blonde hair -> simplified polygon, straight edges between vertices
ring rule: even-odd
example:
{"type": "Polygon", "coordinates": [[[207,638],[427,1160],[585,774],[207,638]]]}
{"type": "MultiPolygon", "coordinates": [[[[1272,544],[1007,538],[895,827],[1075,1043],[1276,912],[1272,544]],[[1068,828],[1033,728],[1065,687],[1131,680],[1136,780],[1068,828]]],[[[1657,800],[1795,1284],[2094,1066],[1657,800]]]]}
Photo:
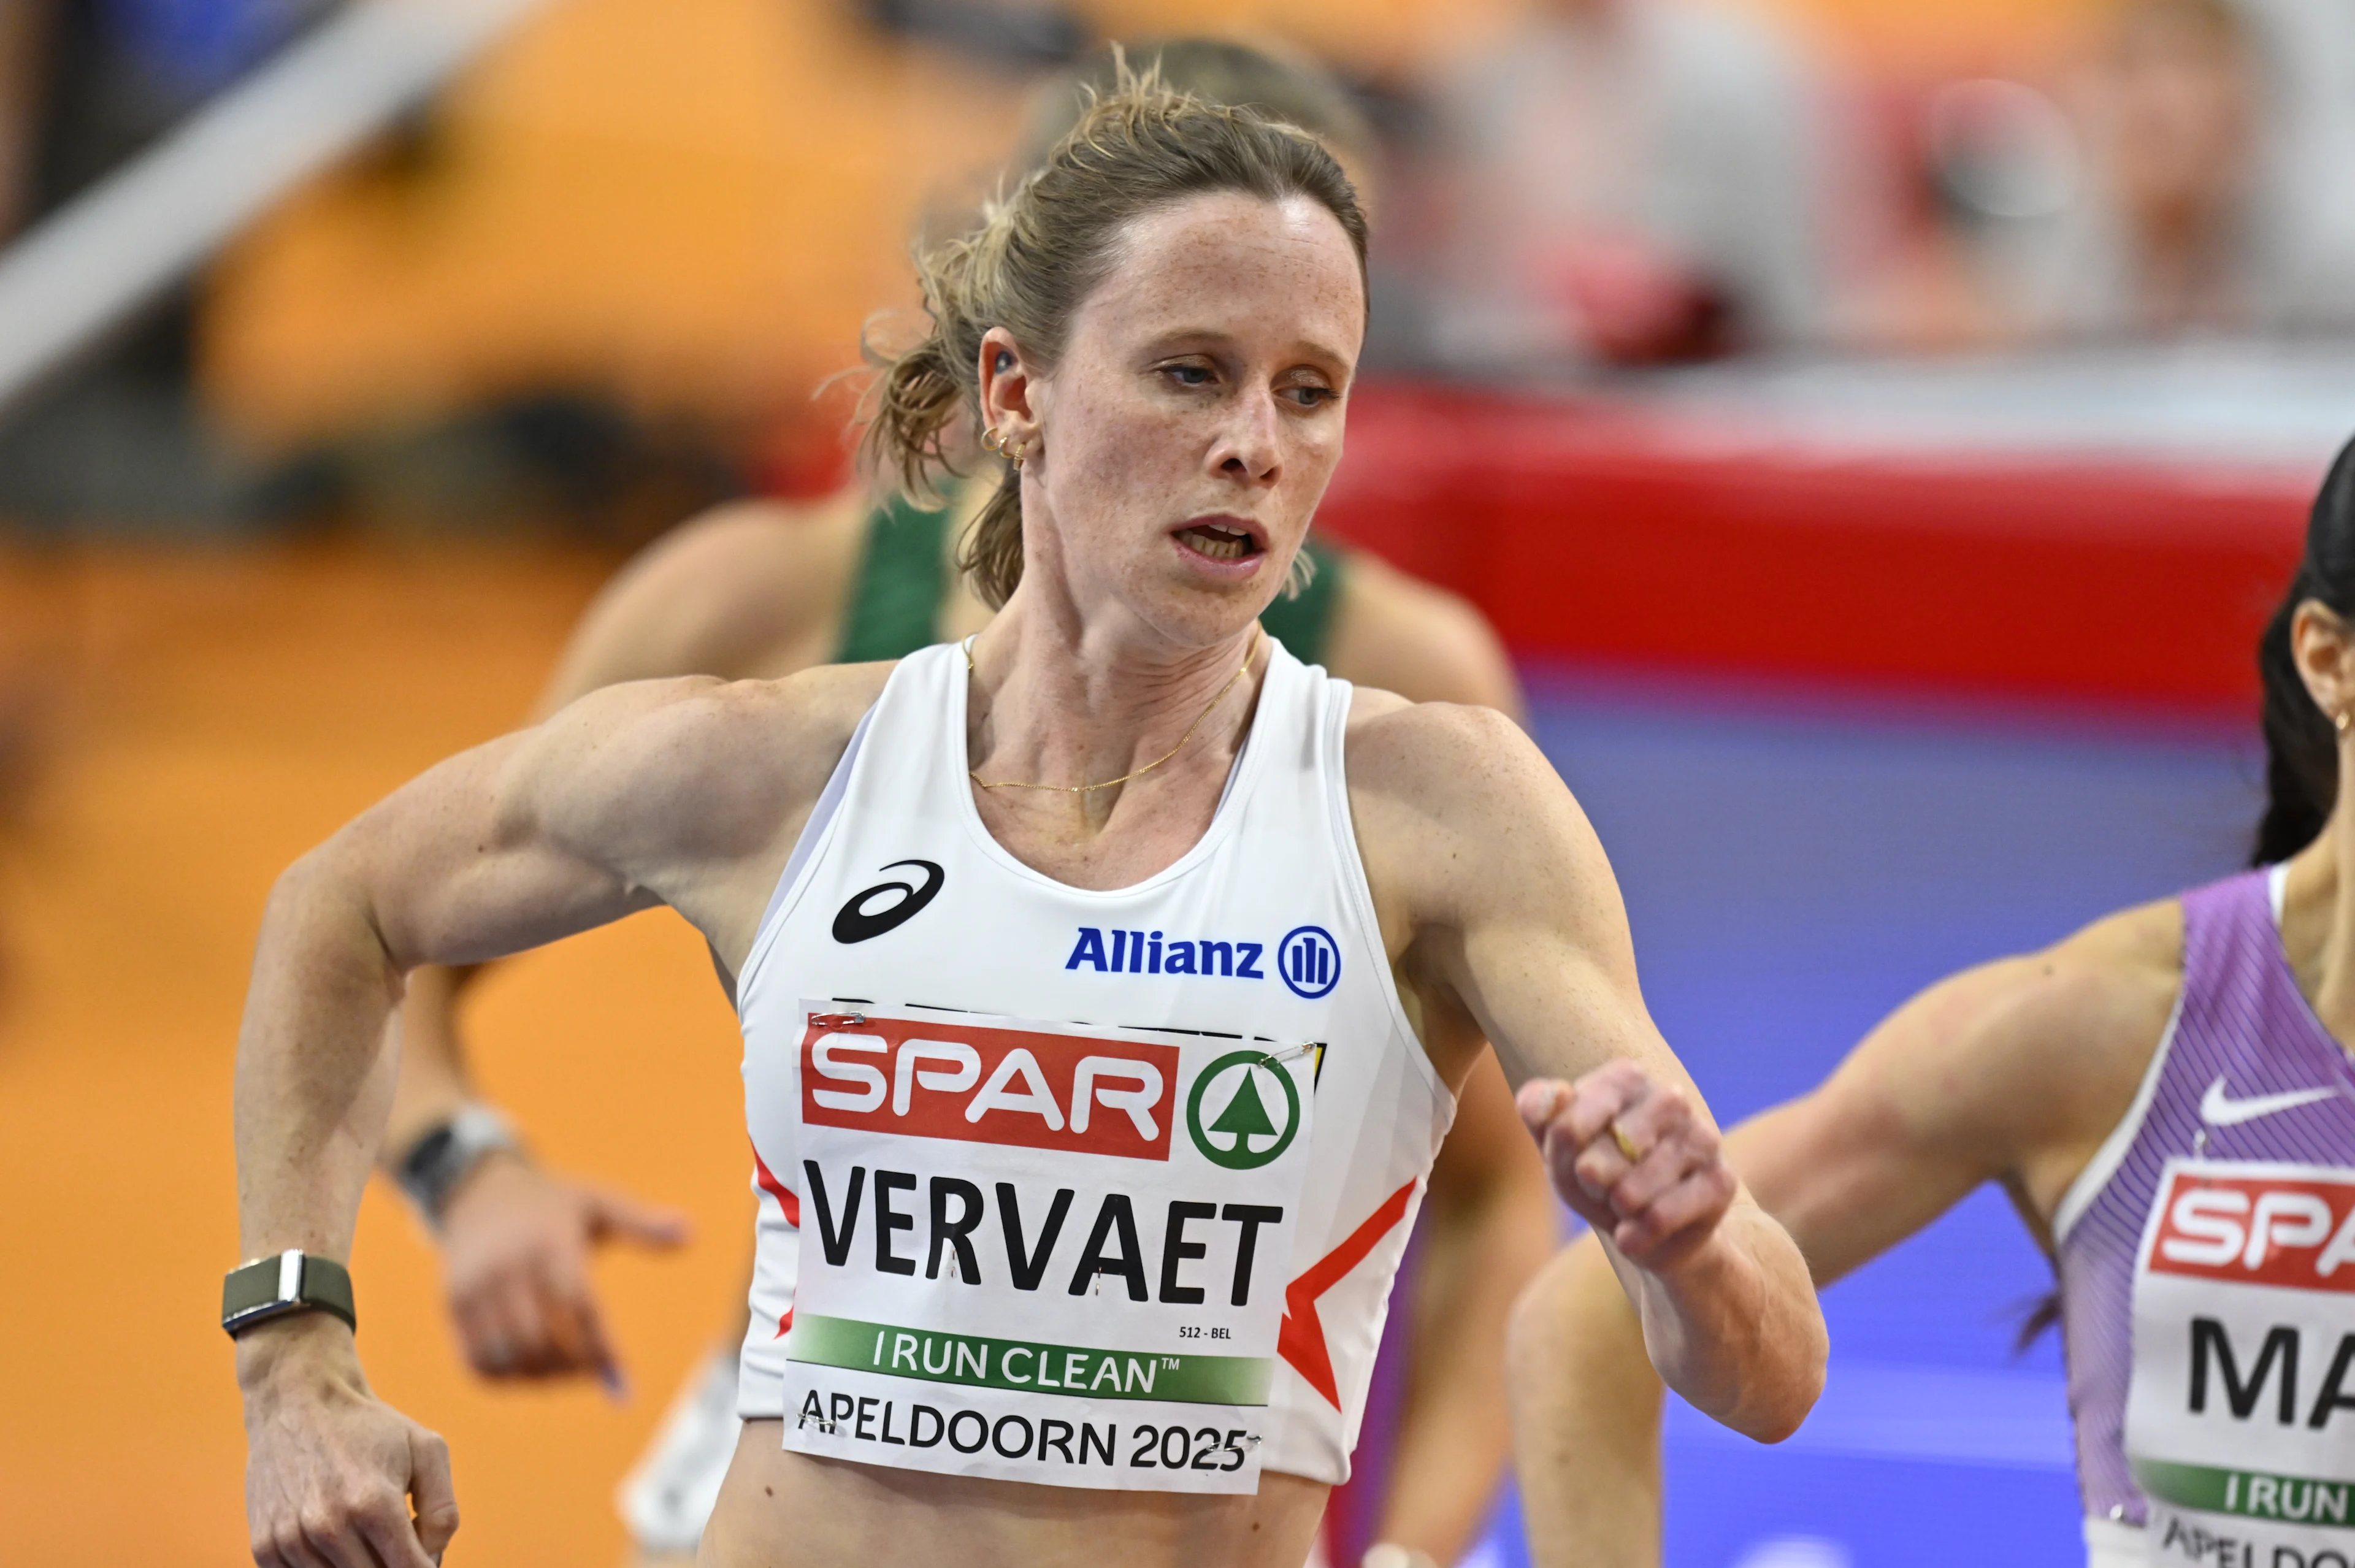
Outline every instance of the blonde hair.
{"type": "Polygon", "coordinates": [[[1374,131],[1344,83],[1313,58],[1273,42],[1257,44],[1206,36],[1183,36],[1171,38],[1103,45],[1053,77],[1036,92],[1027,111],[1014,166],[1026,171],[1043,165],[1097,97],[1118,89],[1122,69],[1133,60],[1156,71],[1163,85],[1209,102],[1235,106],[1308,132],[1342,158],[1370,167],[1380,152],[1374,131]]]}
{"type": "MultiPolygon", "coordinates": [[[[994,326],[1007,329],[1039,369],[1052,373],[1075,311],[1106,275],[1117,239],[1131,223],[1152,211],[1199,195],[1235,192],[1273,201],[1302,195],[1324,206],[1348,234],[1363,273],[1368,229],[1353,188],[1335,159],[1314,136],[1295,126],[1170,89],[1154,65],[1138,73],[1119,60],[1111,91],[1090,91],[1080,119],[1037,168],[985,209],[976,229],[919,255],[916,264],[931,331],[904,354],[867,353],[879,371],[861,448],[872,473],[920,504],[940,505],[939,479],[958,470],[950,443],[960,413],[978,428],[981,338],[994,326]]],[[[986,604],[1000,608],[1020,581],[1023,561],[1018,469],[1007,463],[998,485],[966,533],[957,559],[986,604]]]]}

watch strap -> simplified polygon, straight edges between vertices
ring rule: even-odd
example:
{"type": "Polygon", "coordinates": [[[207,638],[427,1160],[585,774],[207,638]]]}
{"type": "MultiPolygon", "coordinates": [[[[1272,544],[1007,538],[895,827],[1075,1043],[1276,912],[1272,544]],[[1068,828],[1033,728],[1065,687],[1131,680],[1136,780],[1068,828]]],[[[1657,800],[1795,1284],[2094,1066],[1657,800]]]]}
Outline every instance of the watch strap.
{"type": "Polygon", "coordinates": [[[251,1262],[229,1272],[223,1282],[222,1327],[233,1338],[248,1327],[294,1312],[312,1310],[325,1311],[356,1330],[357,1325],[351,1278],[344,1265],[330,1258],[293,1249],[251,1262]]]}

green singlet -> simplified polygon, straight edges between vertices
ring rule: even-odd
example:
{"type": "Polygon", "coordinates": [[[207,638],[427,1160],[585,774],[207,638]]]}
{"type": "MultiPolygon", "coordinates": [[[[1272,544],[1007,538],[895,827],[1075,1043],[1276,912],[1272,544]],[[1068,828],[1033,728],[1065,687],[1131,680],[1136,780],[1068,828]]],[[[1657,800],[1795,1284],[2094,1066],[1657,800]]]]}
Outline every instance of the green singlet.
{"type": "MultiPolygon", "coordinates": [[[[957,509],[923,510],[896,496],[868,513],[866,540],[847,611],[835,662],[849,663],[897,659],[940,640],[939,622],[952,585],[947,534],[957,509]]],[[[1334,612],[1348,568],[1347,557],[1312,537],[1305,546],[1316,568],[1312,582],[1296,598],[1277,598],[1261,616],[1263,628],[1304,663],[1322,664],[1328,645],[1334,612]]]]}

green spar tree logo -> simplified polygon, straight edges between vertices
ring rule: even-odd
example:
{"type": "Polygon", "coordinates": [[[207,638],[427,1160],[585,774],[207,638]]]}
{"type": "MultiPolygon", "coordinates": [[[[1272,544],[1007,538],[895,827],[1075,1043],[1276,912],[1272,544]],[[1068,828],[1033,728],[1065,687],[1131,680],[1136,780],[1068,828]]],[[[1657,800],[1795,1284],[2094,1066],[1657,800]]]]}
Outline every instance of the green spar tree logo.
{"type": "Polygon", "coordinates": [[[1187,1107],[1188,1130],[1195,1145],[1210,1162],[1230,1169],[1248,1169],[1270,1164],[1286,1150],[1298,1130],[1303,1108],[1290,1073],[1260,1051],[1232,1051],[1214,1061],[1196,1080],[1187,1107]],[[1285,1100],[1286,1116],[1280,1130],[1271,1118],[1257,1081],[1264,1074],[1275,1080],[1285,1100]],[[1204,1103],[1214,1083],[1240,1078],[1215,1120],[1206,1128],[1202,1117],[1204,1103]],[[1223,1149],[1212,1141],[1215,1136],[1232,1139],[1223,1149]]]}

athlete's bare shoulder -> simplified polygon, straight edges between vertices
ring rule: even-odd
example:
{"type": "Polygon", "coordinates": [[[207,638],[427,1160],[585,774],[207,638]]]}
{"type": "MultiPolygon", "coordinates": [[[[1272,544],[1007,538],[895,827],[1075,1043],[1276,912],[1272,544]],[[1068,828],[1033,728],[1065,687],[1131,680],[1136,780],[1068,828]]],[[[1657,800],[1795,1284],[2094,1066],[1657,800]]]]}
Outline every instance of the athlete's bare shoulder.
{"type": "Polygon", "coordinates": [[[838,763],[860,720],[875,704],[896,665],[895,660],[847,665],[819,665],[773,679],[751,679],[721,683],[710,688],[710,700],[728,709],[730,722],[741,728],[748,743],[776,763],[782,776],[791,779],[795,795],[813,803],[838,763]]]}
{"type": "Polygon", "coordinates": [[[2114,913],[2043,949],[1988,962],[1956,973],[1918,993],[1872,1031],[1834,1077],[1891,1087],[1908,1083],[1923,1115],[1961,1132],[2077,1136],[2095,1123],[2106,1131],[2112,1102],[2122,1112],[2162,1033],[2180,984],[2180,909],[2169,900],[2114,913]]]}
{"type": "MultiPolygon", "coordinates": [[[[2043,949],[1987,963],[1951,976],[1917,994],[1875,1028],[1821,1088],[1761,1121],[1779,1123],[1779,1138],[1799,1150],[1829,1143],[1904,1148],[1908,1158],[1946,1161],[1966,1186],[1992,1177],[2009,1183],[2031,1225],[2041,1225],[2129,1106],[2165,1030],[2180,986],[2180,907],[2168,900],[2113,913],[2043,949]]],[[[1780,1192],[1799,1178],[1774,1175],[1771,1151],[1757,1154],[1765,1191],[1780,1192]]]]}
{"type": "Polygon", "coordinates": [[[2180,910],[2169,900],[2113,913],[2045,948],[1979,965],[1930,985],[1881,1020],[1816,1090],[1750,1119],[1730,1135],[1728,1151],[1756,1195],[1793,1232],[1822,1284],[1839,1277],[1919,1229],[1984,1181],[2001,1182],[2032,1232],[2050,1248],[2050,1224],[2063,1195],[2128,1109],[2162,1037],[2180,984],[2180,910]]]}
{"type": "Polygon", "coordinates": [[[2014,994],[1989,1026],[2010,1039],[2019,1051],[2045,1056],[2052,1093],[2096,1107],[2101,1135],[2124,1113],[2163,1035],[2181,988],[2183,926],[2180,904],[2169,899],[2128,908],[2102,918],[2051,947],[2019,961],[2014,994]]]}
{"type": "Polygon", "coordinates": [[[753,678],[723,683],[717,690],[740,695],[748,722],[764,728],[773,726],[782,743],[815,760],[823,757],[828,774],[862,718],[876,704],[898,661],[873,661],[848,665],[823,664],[773,678],[753,678]]]}
{"type": "Polygon", "coordinates": [[[1355,687],[1345,732],[1345,764],[1352,800],[1409,814],[1432,825],[1448,821],[1470,828],[1484,827],[1483,818],[1540,794],[1569,797],[1543,754],[1510,718],[1492,708],[1449,702],[1415,702],[1379,688],[1355,687]]]}
{"type": "Polygon", "coordinates": [[[1460,929],[1485,919],[1526,917],[1565,929],[1614,932],[1622,917],[1614,880],[1592,827],[1550,763],[1512,719],[1492,708],[1442,702],[1412,703],[1391,692],[1361,688],[1355,690],[1345,734],[1345,768],[1355,834],[1387,937],[1397,943],[1431,925],[1460,929]]]}
{"type": "Polygon", "coordinates": [[[2183,928],[2180,904],[2169,899],[2139,905],[2103,917],[2042,951],[2010,962],[2010,992],[1993,1024],[2081,1060],[2106,1049],[2134,1061],[2137,1080],[2172,1011],[2181,983],[2183,928]],[[2092,1050],[2070,1051],[2073,1043],[2092,1050]]]}
{"type": "Polygon", "coordinates": [[[538,839],[606,869],[623,884],[652,891],[699,927],[731,967],[750,942],[762,902],[863,715],[879,694],[891,665],[815,667],[778,680],[722,681],[707,676],[631,682],[594,690],[518,738],[488,781],[498,837],[522,843],[538,839]]]}
{"type": "Polygon", "coordinates": [[[1525,762],[1534,756],[1542,766],[1542,756],[1518,725],[1490,706],[1439,700],[1415,700],[1381,688],[1358,684],[1351,688],[1349,713],[1345,733],[1352,773],[1361,765],[1388,773],[1397,762],[1412,762],[1435,746],[1451,763],[1480,758],[1493,763],[1525,762]]]}
{"type": "Polygon", "coordinates": [[[686,810],[697,820],[676,825],[690,837],[700,828],[727,834],[743,827],[761,834],[775,826],[778,813],[806,808],[823,788],[863,713],[873,704],[893,666],[872,663],[813,668],[780,679],[728,681],[701,676],[630,682],[602,688],[567,706],[531,732],[521,763],[633,817],[686,810]]]}
{"type": "Polygon", "coordinates": [[[1986,975],[1995,982],[1962,1041],[1966,1060],[1956,1064],[1978,1084],[1956,1093],[1962,1118],[2009,1129],[2009,1180],[2024,1217],[2041,1233],[2067,1191],[2130,1107],[2174,1013],[2182,985],[2182,913],[2171,898],[2113,912],[2042,951],[1988,966],[1986,975]]]}
{"type": "Polygon", "coordinates": [[[855,486],[814,504],[758,500],[725,505],[681,525],[636,556],[599,595],[576,628],[542,704],[549,711],[596,688],[624,681],[697,674],[731,679],[778,676],[821,662],[831,653],[839,631],[842,603],[861,548],[868,504],[855,486]]]}

